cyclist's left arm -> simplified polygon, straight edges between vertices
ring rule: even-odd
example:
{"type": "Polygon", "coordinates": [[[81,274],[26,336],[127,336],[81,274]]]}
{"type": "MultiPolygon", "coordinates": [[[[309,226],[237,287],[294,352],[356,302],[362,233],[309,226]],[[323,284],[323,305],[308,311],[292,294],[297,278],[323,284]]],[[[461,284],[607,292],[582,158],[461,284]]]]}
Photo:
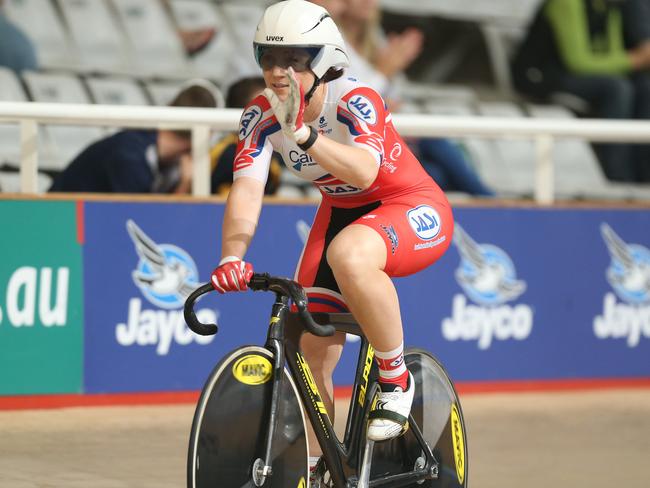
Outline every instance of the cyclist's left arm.
{"type": "Polygon", "coordinates": [[[363,189],[369,188],[377,176],[379,165],[374,157],[367,151],[358,147],[346,144],[340,143],[328,137],[321,135],[307,152],[313,159],[319,162],[320,166],[336,177],[357,187],[363,189]]]}
{"type": "Polygon", "coordinates": [[[312,147],[307,151],[322,167],[335,176],[362,189],[368,189],[376,179],[384,154],[384,137],[385,121],[387,116],[385,104],[377,92],[366,86],[356,88],[343,95],[339,101],[337,109],[337,121],[346,126],[347,139],[343,142],[338,142],[325,136],[319,136],[312,147]]]}

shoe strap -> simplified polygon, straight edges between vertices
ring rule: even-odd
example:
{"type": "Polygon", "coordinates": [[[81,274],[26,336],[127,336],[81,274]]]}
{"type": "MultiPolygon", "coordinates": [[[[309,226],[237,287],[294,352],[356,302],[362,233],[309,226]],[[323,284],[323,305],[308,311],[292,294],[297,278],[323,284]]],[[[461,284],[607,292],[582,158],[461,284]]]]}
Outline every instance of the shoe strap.
{"type": "Polygon", "coordinates": [[[371,411],[368,416],[368,420],[379,419],[390,420],[395,422],[402,426],[406,425],[408,421],[408,417],[402,415],[393,411],[385,409],[377,409],[371,411]]]}

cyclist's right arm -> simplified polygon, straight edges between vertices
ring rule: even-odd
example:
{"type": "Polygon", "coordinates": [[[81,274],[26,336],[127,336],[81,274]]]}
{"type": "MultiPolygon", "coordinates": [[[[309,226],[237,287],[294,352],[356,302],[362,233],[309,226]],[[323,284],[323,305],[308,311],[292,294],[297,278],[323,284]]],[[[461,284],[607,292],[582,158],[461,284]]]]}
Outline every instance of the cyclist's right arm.
{"type": "Polygon", "coordinates": [[[243,258],[254,234],[260,214],[265,186],[268,176],[273,149],[270,136],[281,129],[274,116],[268,100],[261,94],[251,101],[243,111],[239,124],[238,141],[233,164],[233,183],[227,201],[222,231],[222,259],[229,256],[243,258]]]}
{"type": "Polygon", "coordinates": [[[252,177],[241,177],[234,180],[228,196],[222,228],[222,242],[221,259],[231,255],[243,259],[255,232],[261,210],[265,183],[252,177]]]}

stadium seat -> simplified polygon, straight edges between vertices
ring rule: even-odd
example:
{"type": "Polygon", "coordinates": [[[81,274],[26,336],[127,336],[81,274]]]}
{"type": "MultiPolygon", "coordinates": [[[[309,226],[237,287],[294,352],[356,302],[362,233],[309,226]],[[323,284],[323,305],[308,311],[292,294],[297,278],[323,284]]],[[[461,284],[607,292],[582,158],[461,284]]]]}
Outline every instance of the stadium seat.
{"type": "MultiPolygon", "coordinates": [[[[9,124],[0,124],[0,192],[11,193],[20,191],[20,163],[21,159],[20,136],[20,128],[18,122],[9,124]]],[[[0,101],[28,102],[28,97],[14,72],[4,67],[0,67],[0,101]]],[[[51,183],[51,178],[43,173],[38,173],[37,190],[42,193],[47,190],[51,183]]],[[[39,140],[39,149],[45,145],[39,140]]]]}
{"type": "MultiPolygon", "coordinates": [[[[556,197],[572,199],[605,199],[650,200],[650,188],[646,185],[617,183],[608,181],[601,169],[597,157],[588,141],[578,139],[556,138],[554,142],[554,150],[553,155],[554,161],[556,197]]],[[[533,117],[552,119],[575,119],[573,113],[564,107],[553,105],[531,105],[527,105],[527,111],[533,117]]]]}
{"type": "MultiPolygon", "coordinates": [[[[536,157],[536,149],[531,139],[515,138],[509,138],[504,133],[504,138],[492,139],[497,157],[501,163],[500,168],[501,172],[508,175],[509,183],[509,192],[517,196],[531,197],[534,193],[536,173],[535,165],[536,157]]],[[[512,102],[501,101],[497,102],[483,102],[478,104],[478,111],[480,115],[491,117],[524,118],[525,114],[521,108],[512,102]]]]}
{"type": "Polygon", "coordinates": [[[39,65],[44,68],[76,69],[79,65],[66,30],[51,0],[4,0],[4,10],[8,18],[22,29],[35,44],[39,65]]]}
{"type": "MultiPolygon", "coordinates": [[[[91,142],[103,136],[105,133],[101,128],[93,126],[71,126],[55,124],[42,127],[51,145],[44,151],[40,163],[40,168],[52,170],[61,170],[84,148],[91,142]]],[[[23,78],[34,102],[56,103],[87,104],[91,101],[81,81],[77,76],[69,74],[58,74],[35,72],[23,72],[23,78]]]]}
{"type": "Polygon", "coordinates": [[[143,89],[137,82],[130,78],[124,77],[104,77],[91,76],[84,78],[93,99],[95,103],[109,105],[129,105],[144,106],[149,105],[149,101],[143,89]]]}
{"type": "MultiPolygon", "coordinates": [[[[10,164],[15,167],[19,164],[20,158],[20,128],[18,123],[4,123],[0,125],[0,167],[4,164],[10,164]]],[[[18,78],[12,70],[0,66],[0,101],[23,102],[28,100],[27,96],[18,78]]]]}
{"type": "Polygon", "coordinates": [[[171,102],[181,89],[184,83],[185,82],[180,81],[145,81],[144,85],[154,105],[159,106],[166,106],[171,102]]]}
{"type": "MultiPolygon", "coordinates": [[[[19,193],[21,188],[20,181],[20,173],[17,171],[0,171],[0,192],[5,193],[19,193]]],[[[46,192],[52,184],[52,178],[46,174],[38,173],[37,176],[37,192],[42,193],[46,192]]]]}
{"type": "Polygon", "coordinates": [[[227,26],[230,30],[233,41],[237,47],[237,54],[231,57],[230,73],[223,79],[223,86],[229,85],[240,78],[250,76],[258,76],[262,74],[255,60],[252,45],[256,27],[263,14],[265,6],[262,4],[229,1],[219,5],[227,26]]]}
{"type": "Polygon", "coordinates": [[[222,14],[213,3],[202,0],[171,0],[170,6],[177,25],[180,29],[189,31],[210,28],[216,29],[215,35],[207,46],[198,53],[192,56],[190,60],[194,73],[202,77],[221,81],[227,79],[231,70],[231,60],[237,51],[236,45],[233,40],[231,31],[227,26],[222,14]]]}
{"type": "MultiPolygon", "coordinates": [[[[493,140],[471,136],[455,138],[456,142],[465,153],[483,181],[501,196],[518,196],[513,189],[514,185],[509,174],[504,168],[501,157],[496,148],[493,140]]],[[[429,114],[454,117],[469,117],[477,115],[473,104],[457,100],[450,99],[433,101],[427,104],[426,109],[429,114]]]]}
{"type": "Polygon", "coordinates": [[[89,72],[112,73],[126,73],[130,71],[129,63],[128,46],[123,33],[118,22],[106,0],[57,0],[67,24],[78,55],[78,61],[81,69],[89,72]]]}
{"type": "Polygon", "coordinates": [[[143,77],[187,78],[190,69],[181,40],[170,18],[160,2],[152,0],[112,0],[129,41],[129,47],[132,57],[133,75],[143,77]]]}

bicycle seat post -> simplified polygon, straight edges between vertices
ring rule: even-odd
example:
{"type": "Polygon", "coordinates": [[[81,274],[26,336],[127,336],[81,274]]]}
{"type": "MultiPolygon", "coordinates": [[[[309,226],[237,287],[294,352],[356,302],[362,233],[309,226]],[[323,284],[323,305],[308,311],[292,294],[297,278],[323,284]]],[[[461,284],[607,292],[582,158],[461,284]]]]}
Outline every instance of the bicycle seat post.
{"type": "Polygon", "coordinates": [[[372,455],[374,447],[374,441],[367,439],[365,445],[363,459],[358,483],[357,488],[369,488],[369,483],[371,468],[372,455]]]}

